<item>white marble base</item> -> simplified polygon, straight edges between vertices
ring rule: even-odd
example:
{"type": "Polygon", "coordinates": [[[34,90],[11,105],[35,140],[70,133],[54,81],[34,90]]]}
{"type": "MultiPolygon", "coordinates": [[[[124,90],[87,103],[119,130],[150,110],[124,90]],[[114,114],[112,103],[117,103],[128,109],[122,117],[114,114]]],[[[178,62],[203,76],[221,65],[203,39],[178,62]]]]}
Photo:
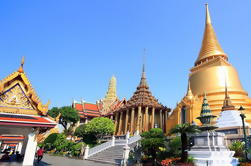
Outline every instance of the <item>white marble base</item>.
{"type": "Polygon", "coordinates": [[[233,156],[235,152],[233,151],[190,151],[188,152],[189,156],[192,156],[195,160],[194,162],[196,166],[237,166],[239,162],[238,161],[237,159],[233,157],[233,156]]]}

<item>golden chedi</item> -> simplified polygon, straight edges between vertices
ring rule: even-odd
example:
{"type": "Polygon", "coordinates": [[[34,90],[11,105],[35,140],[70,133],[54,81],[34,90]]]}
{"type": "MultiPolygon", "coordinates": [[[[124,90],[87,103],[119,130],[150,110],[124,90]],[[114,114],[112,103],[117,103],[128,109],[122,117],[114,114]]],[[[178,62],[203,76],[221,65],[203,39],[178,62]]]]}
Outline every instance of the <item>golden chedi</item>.
{"type": "Polygon", "coordinates": [[[116,77],[114,76],[112,76],[110,80],[108,90],[104,98],[103,100],[102,98],[103,108],[104,109],[109,109],[109,106],[118,98],[116,92],[116,77]]]}
{"type": "Polygon", "coordinates": [[[190,70],[189,79],[189,83],[187,95],[177,104],[177,106],[169,116],[169,129],[175,125],[181,123],[188,122],[192,122],[201,123],[195,118],[199,116],[199,112],[201,109],[201,105],[204,93],[207,93],[208,102],[210,105],[213,115],[219,116],[222,107],[224,102],[225,94],[225,85],[227,85],[228,91],[229,96],[231,97],[232,103],[238,109],[241,105],[246,109],[245,113],[247,117],[247,122],[251,124],[251,100],[248,96],[247,92],[243,88],[239,79],[238,73],[234,67],[229,63],[228,59],[228,55],[224,52],[219,43],[213,28],[208,7],[206,3],[206,18],[204,34],[201,49],[198,57],[194,65],[190,70]]]}

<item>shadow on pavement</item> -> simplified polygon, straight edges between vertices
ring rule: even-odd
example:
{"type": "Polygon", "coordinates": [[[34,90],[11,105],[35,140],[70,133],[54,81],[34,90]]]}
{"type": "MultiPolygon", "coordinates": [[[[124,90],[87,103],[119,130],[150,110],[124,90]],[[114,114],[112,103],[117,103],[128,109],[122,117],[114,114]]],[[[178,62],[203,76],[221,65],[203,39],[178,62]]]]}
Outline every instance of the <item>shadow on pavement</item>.
{"type": "Polygon", "coordinates": [[[50,164],[41,160],[38,164],[36,159],[35,161],[34,159],[34,164],[32,165],[37,166],[44,166],[53,165],[51,164],[50,164]]]}

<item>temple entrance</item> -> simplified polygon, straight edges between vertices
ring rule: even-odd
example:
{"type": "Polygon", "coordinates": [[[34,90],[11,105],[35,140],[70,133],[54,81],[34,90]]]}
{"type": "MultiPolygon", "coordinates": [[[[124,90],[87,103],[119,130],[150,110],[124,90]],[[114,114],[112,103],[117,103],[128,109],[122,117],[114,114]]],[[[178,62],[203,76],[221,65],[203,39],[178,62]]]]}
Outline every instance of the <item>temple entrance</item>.
{"type": "MultiPolygon", "coordinates": [[[[15,126],[11,126],[5,125],[7,126],[0,126],[1,140],[1,158],[5,155],[9,155],[5,157],[9,157],[9,161],[13,161],[22,162],[23,160],[23,165],[25,165],[25,163],[32,163],[28,161],[31,160],[33,164],[34,156],[33,158],[31,157],[35,155],[36,145],[36,141],[33,136],[33,141],[31,135],[35,135],[34,130],[35,132],[35,129],[31,127],[15,126]],[[34,151],[34,155],[33,152],[33,150],[34,151]],[[33,153],[29,153],[30,152],[31,152],[33,153]],[[11,157],[14,156],[16,157],[11,157]]],[[[8,161],[8,158],[6,158],[6,161],[8,161]]],[[[2,160],[5,161],[4,157],[2,160]]]]}
{"type": "Polygon", "coordinates": [[[33,163],[37,146],[37,138],[39,134],[44,132],[56,126],[56,122],[47,117],[48,105],[50,103],[43,105],[33,88],[24,72],[23,68],[24,62],[24,58],[22,60],[20,68],[9,76],[0,81],[0,144],[1,150],[0,157],[1,161],[5,161],[6,162],[19,160],[24,166],[33,165],[33,163]]]}

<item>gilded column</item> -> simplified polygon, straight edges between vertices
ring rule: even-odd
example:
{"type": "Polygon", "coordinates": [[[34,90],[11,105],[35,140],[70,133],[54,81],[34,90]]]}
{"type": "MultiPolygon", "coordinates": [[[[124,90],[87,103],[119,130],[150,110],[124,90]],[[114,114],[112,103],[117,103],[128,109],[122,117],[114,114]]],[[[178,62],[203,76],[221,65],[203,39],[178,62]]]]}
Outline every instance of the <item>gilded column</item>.
{"type": "Polygon", "coordinates": [[[168,113],[166,109],[165,111],[165,119],[164,123],[165,127],[165,133],[169,132],[167,130],[168,127],[167,124],[168,113]]]}
{"type": "Polygon", "coordinates": [[[155,121],[154,123],[155,117],[155,108],[153,106],[152,111],[151,119],[152,117],[151,122],[151,128],[154,128],[155,121]]]}
{"type": "Polygon", "coordinates": [[[128,127],[128,118],[129,110],[127,108],[126,112],[125,123],[125,128],[124,133],[127,133],[128,127]]]}
{"type": "Polygon", "coordinates": [[[123,112],[120,112],[119,126],[118,129],[118,135],[121,135],[122,133],[121,129],[122,131],[122,120],[123,112]]]}
{"type": "Polygon", "coordinates": [[[141,106],[138,106],[138,112],[137,125],[137,129],[140,133],[141,131],[141,120],[142,119],[141,115],[142,117],[141,112],[141,106]]]}
{"type": "Polygon", "coordinates": [[[148,111],[148,107],[145,107],[145,127],[144,131],[148,131],[149,125],[149,118],[148,111]]]}
{"type": "Polygon", "coordinates": [[[159,113],[160,118],[159,121],[160,119],[160,124],[159,129],[160,127],[163,131],[163,121],[162,110],[160,110],[159,113]]]}
{"type": "Polygon", "coordinates": [[[118,119],[119,113],[116,113],[115,118],[115,130],[114,134],[116,135],[117,134],[118,126],[118,119]]]}
{"type": "Polygon", "coordinates": [[[135,130],[134,124],[134,120],[135,110],[136,109],[132,108],[131,113],[131,122],[130,126],[131,124],[130,133],[133,134],[134,132],[134,128],[135,130]]]}

